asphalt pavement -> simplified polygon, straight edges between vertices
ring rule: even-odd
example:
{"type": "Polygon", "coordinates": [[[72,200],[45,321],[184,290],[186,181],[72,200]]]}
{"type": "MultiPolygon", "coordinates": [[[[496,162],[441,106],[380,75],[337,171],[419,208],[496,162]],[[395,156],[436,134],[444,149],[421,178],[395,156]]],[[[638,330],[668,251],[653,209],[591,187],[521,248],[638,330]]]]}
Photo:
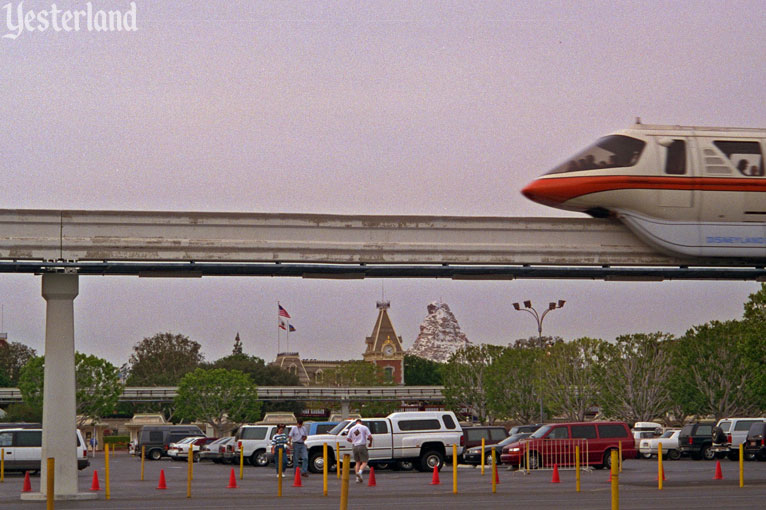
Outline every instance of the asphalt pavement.
{"type": "MultiPolygon", "coordinates": [[[[237,488],[228,488],[232,466],[205,462],[195,464],[191,498],[187,498],[187,463],[164,460],[145,463],[144,481],[140,481],[140,460],[119,451],[110,461],[110,500],[105,500],[104,457],[100,452],[91,466],[79,473],[80,491],[90,492],[95,468],[99,481],[98,499],[89,501],[55,501],[55,509],[73,508],[115,510],[143,508],[199,508],[318,509],[339,509],[341,481],[331,472],[328,482],[328,496],[323,496],[322,475],[313,474],[301,480],[302,487],[294,487],[293,472],[283,478],[283,496],[278,498],[275,469],[244,466],[244,479],[239,479],[239,466],[234,466],[237,488]],[[167,489],[158,489],[160,470],[164,471],[167,489]]],[[[458,492],[454,495],[452,468],[448,465],[439,473],[440,485],[432,485],[433,473],[377,470],[375,487],[368,486],[369,474],[363,484],[349,483],[349,509],[380,509],[401,505],[426,509],[437,508],[444,510],[492,507],[550,509],[572,508],[611,509],[611,487],[607,470],[589,470],[581,472],[581,493],[575,491],[575,472],[563,469],[559,471],[560,483],[552,483],[552,471],[546,470],[526,474],[501,468],[495,494],[491,492],[492,486],[489,468],[483,477],[477,467],[461,466],[458,470],[458,492]]],[[[620,478],[620,509],[680,509],[700,506],[733,509],[758,507],[766,495],[766,462],[745,462],[745,487],[739,488],[738,462],[720,460],[724,480],[713,480],[716,462],[685,460],[664,462],[666,479],[663,490],[657,490],[657,461],[629,460],[624,462],[620,478]]],[[[3,509],[45,508],[45,501],[20,501],[24,475],[7,473],[0,487],[0,504],[3,509]]],[[[33,475],[31,482],[33,491],[39,491],[41,479],[33,475]]]]}

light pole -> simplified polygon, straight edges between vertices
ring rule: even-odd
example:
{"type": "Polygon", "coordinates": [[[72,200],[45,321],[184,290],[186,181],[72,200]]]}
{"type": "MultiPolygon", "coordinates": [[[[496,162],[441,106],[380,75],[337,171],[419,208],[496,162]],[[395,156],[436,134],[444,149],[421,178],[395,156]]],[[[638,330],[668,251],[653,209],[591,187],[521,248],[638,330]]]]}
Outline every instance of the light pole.
{"type": "MultiPolygon", "coordinates": [[[[531,300],[525,300],[523,303],[524,308],[517,302],[513,303],[513,306],[516,311],[523,311],[528,313],[534,317],[537,323],[538,329],[538,341],[542,353],[543,351],[542,328],[544,317],[552,310],[563,308],[566,301],[564,300],[559,300],[556,302],[550,302],[547,309],[544,310],[542,314],[538,314],[537,310],[532,305],[531,300]]],[[[540,423],[544,423],[544,416],[542,390],[542,365],[540,369],[540,423]]]]}

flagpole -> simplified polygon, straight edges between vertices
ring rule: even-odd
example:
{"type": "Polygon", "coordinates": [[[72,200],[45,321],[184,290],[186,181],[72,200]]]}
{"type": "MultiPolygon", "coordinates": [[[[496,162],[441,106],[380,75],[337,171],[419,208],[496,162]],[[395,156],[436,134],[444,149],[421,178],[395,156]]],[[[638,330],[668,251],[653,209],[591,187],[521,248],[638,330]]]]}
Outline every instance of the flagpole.
{"type": "MultiPolygon", "coordinates": [[[[277,328],[278,338],[278,348],[277,357],[280,353],[280,344],[281,346],[280,339],[280,335],[279,318],[279,314],[278,316],[277,328]]],[[[279,306],[279,300],[278,302],[278,308],[279,306]]]]}

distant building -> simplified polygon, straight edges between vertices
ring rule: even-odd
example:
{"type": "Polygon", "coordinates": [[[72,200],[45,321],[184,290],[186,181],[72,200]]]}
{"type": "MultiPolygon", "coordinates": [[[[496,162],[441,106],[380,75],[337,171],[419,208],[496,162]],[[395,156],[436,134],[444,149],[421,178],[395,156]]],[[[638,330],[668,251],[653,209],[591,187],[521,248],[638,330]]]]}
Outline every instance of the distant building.
{"type": "MultiPolygon", "coordinates": [[[[377,302],[378,316],[372,334],[364,340],[366,348],[363,354],[363,360],[374,364],[382,369],[386,378],[396,384],[403,384],[404,378],[404,351],[402,347],[402,338],[397,336],[387,311],[390,307],[390,302],[377,302]]],[[[325,386],[334,383],[326,379],[327,373],[344,365],[359,360],[331,360],[301,359],[298,352],[284,352],[278,354],[276,360],[271,363],[297,376],[303,386],[325,386]]]]}

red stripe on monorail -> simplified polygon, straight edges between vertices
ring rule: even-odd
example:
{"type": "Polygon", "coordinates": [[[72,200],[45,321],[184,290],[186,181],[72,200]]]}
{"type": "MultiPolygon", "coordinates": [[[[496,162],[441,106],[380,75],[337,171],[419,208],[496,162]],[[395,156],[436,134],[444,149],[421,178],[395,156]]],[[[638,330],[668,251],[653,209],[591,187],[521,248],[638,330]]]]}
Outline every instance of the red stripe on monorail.
{"type": "Polygon", "coordinates": [[[607,176],[567,177],[543,178],[533,181],[521,191],[528,198],[537,202],[549,205],[556,205],[581,196],[594,193],[615,190],[642,189],[673,190],[694,190],[709,191],[766,192],[766,178],[711,178],[689,177],[665,177],[614,175],[607,176]]]}

